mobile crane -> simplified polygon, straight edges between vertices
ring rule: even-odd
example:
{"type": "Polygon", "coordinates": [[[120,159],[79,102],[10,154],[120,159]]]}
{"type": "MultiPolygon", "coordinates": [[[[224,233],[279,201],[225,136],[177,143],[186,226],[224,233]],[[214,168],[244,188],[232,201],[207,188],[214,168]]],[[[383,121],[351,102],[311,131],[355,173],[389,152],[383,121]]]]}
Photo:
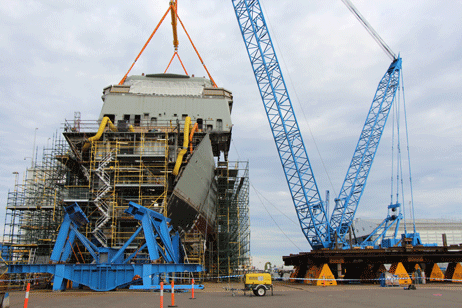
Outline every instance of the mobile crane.
{"type": "MultiPolygon", "coordinates": [[[[379,84],[340,192],[329,222],[325,202],[321,199],[319,191],[311,166],[277,57],[260,4],[259,0],[232,0],[236,15],[265,109],[295,207],[301,228],[310,245],[314,250],[322,248],[350,248],[345,238],[351,226],[363,192],[390,111],[400,82],[401,58],[395,55],[380,37],[354,7],[349,0],[342,0],[391,58],[392,62],[379,84]]],[[[375,238],[384,238],[386,231],[394,224],[396,228],[395,238],[402,214],[391,215],[374,231],[375,238]]],[[[400,204],[396,203],[388,207],[393,212],[400,211],[400,204]]],[[[396,240],[389,243],[397,244],[396,240]]],[[[372,243],[369,237],[367,243],[372,243]]]]}

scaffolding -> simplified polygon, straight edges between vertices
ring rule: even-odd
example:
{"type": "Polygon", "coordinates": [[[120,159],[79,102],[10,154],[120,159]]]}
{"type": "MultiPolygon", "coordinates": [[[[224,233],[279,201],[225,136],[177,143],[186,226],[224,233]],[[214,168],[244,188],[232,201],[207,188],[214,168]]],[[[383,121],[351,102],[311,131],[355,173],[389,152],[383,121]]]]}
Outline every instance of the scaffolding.
{"type": "MultiPolygon", "coordinates": [[[[27,171],[22,183],[15,183],[14,191],[8,194],[3,246],[9,246],[7,260],[24,263],[48,263],[63,216],[62,207],[77,202],[90,220],[82,233],[99,245],[117,249],[123,245],[138,226],[138,221],[123,212],[131,201],[168,216],[168,201],[178,178],[171,174],[179,153],[179,144],[182,144],[184,122],[178,121],[173,126],[172,122],[151,121],[132,123],[118,123],[118,132],[106,129],[98,140],[92,141],[87,151],[82,150],[89,137],[94,136],[100,125],[99,121],[83,121],[77,113],[74,120],[65,123],[61,134],[54,136],[50,147],[44,148],[41,159],[35,159],[33,165],[27,171]]],[[[214,185],[210,189],[217,190],[216,199],[213,199],[217,219],[213,222],[212,231],[204,232],[195,227],[181,233],[187,260],[191,263],[199,263],[209,270],[207,277],[215,277],[238,273],[249,266],[250,258],[249,193],[248,162],[219,162],[215,171],[214,185]]],[[[91,259],[84,246],[75,244],[70,262],[86,262],[91,259]]],[[[141,262],[148,255],[143,251],[138,251],[145,241],[140,234],[127,250],[129,254],[137,251],[136,260],[141,262]]],[[[200,129],[193,137],[189,155],[185,156],[182,166],[186,166],[195,148],[209,132],[200,129]]]]}
{"type": "Polygon", "coordinates": [[[92,233],[99,239],[101,244],[116,248],[121,247],[131,235],[134,222],[124,211],[131,201],[164,214],[166,214],[166,208],[168,165],[168,133],[149,137],[142,132],[137,134],[135,140],[130,141],[123,137],[118,139],[93,142],[89,172],[91,177],[90,192],[93,198],[93,203],[98,211],[94,211],[92,216],[97,219],[92,233]]]}
{"type": "Polygon", "coordinates": [[[13,260],[28,263],[47,262],[46,256],[50,254],[56,237],[56,232],[62,220],[62,215],[60,203],[62,199],[63,185],[67,169],[64,165],[54,158],[67,150],[66,142],[57,136],[53,136],[51,147],[44,148],[41,161],[34,159],[31,168],[27,169],[22,182],[16,181],[13,191],[8,193],[4,230],[3,245],[11,248],[7,260],[13,260]]]}
{"type": "Polygon", "coordinates": [[[216,275],[219,277],[227,277],[240,274],[250,266],[250,231],[249,208],[249,175],[248,162],[225,162],[218,162],[217,173],[218,190],[217,211],[218,212],[217,231],[216,275]]]}

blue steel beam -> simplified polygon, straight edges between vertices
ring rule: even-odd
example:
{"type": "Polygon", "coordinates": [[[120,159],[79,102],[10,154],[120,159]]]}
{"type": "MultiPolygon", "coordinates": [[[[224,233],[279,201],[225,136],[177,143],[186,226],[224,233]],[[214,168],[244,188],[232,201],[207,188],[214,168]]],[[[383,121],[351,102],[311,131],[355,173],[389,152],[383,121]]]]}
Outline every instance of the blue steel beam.
{"type": "Polygon", "coordinates": [[[232,0],[236,16],[260,92],[270,126],[283,168],[302,230],[313,249],[328,247],[330,243],[329,225],[325,211],[302,138],[283,76],[263,14],[258,0],[232,0]]]}
{"type": "Polygon", "coordinates": [[[71,223],[70,229],[67,240],[66,239],[66,244],[62,254],[61,257],[60,261],[65,262],[70,256],[72,252],[72,247],[73,247],[76,235],[75,230],[74,232],[74,227],[71,223]]]}
{"type": "Polygon", "coordinates": [[[384,220],[364,241],[360,243],[360,248],[364,248],[368,246],[373,246],[374,248],[378,248],[379,239],[383,248],[387,247],[384,245],[385,241],[386,234],[391,227],[395,226],[394,236],[389,239],[388,238],[388,242],[397,242],[396,238],[397,236],[399,226],[401,221],[403,217],[401,213],[399,213],[396,218],[392,218],[388,215],[384,220]]]}
{"type": "Polygon", "coordinates": [[[66,244],[68,235],[70,231],[70,227],[72,222],[67,213],[64,218],[60,228],[58,234],[50,259],[53,262],[57,262],[61,261],[61,256],[66,244]]]}
{"type": "Polygon", "coordinates": [[[87,286],[93,290],[98,291],[109,291],[119,287],[126,286],[134,283],[133,278],[137,275],[142,278],[144,288],[150,288],[154,285],[158,285],[160,277],[169,273],[192,272],[198,272],[202,271],[202,266],[198,264],[109,264],[104,265],[100,264],[38,264],[34,265],[24,264],[18,265],[9,265],[9,273],[48,273],[54,275],[53,288],[54,291],[63,290],[65,279],[70,280],[76,283],[87,286]]]}
{"type": "MultiPolygon", "coordinates": [[[[98,251],[98,247],[95,245],[79,232],[75,227],[71,226],[71,228],[73,232],[85,247],[91,255],[96,262],[99,262],[98,251]]],[[[62,260],[62,261],[66,261],[67,259],[66,257],[66,260],[62,260]]]]}
{"type": "Polygon", "coordinates": [[[160,258],[159,249],[156,239],[157,235],[154,231],[150,218],[146,215],[144,215],[141,220],[146,241],[149,254],[151,260],[156,260],[160,258]]]}
{"type": "Polygon", "coordinates": [[[365,186],[381,137],[399,85],[402,61],[398,56],[391,64],[379,84],[356,148],[340,192],[338,197],[335,201],[335,206],[330,221],[332,236],[335,232],[340,243],[346,246],[345,237],[354,218],[361,197],[364,191],[365,186]]]}
{"type": "MultiPolygon", "coordinates": [[[[76,231],[79,227],[88,223],[89,222],[86,216],[76,202],[64,208],[65,212],[66,213],[58,233],[54,248],[51,255],[50,260],[53,262],[65,262],[69,258],[76,235],[78,236],[78,231],[76,231]]],[[[96,250],[96,246],[91,246],[96,250]]],[[[92,254],[93,258],[96,255],[92,254]]],[[[89,250],[91,254],[91,249],[89,249],[89,250]]]]}
{"type": "MultiPolygon", "coordinates": [[[[173,245],[170,231],[173,229],[166,226],[170,219],[156,212],[141,206],[133,202],[129,202],[129,207],[124,211],[127,213],[133,215],[136,219],[141,221],[147,245],[151,260],[157,260],[161,254],[166,262],[180,263],[180,260],[178,250],[173,245]],[[160,243],[156,239],[157,235],[160,239],[160,243]]],[[[179,241],[175,243],[179,245],[179,241]]]]}
{"type": "MultiPolygon", "coordinates": [[[[127,241],[112,258],[109,262],[109,263],[113,263],[120,257],[124,254],[125,250],[132,242],[138,235],[141,231],[142,229],[141,225],[132,235],[127,241]]],[[[137,251],[138,253],[138,250],[137,251]]]]}
{"type": "Polygon", "coordinates": [[[135,251],[128,257],[123,261],[123,264],[125,264],[131,260],[133,258],[141,251],[147,247],[147,243],[145,242],[144,244],[135,251]]]}

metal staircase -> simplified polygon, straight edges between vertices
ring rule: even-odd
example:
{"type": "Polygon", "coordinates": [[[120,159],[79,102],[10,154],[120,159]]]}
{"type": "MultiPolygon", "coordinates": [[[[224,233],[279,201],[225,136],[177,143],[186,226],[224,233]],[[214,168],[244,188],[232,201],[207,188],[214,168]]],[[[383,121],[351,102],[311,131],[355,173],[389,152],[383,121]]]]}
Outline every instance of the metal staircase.
{"type": "Polygon", "coordinates": [[[36,247],[32,247],[30,250],[29,255],[28,264],[34,264],[36,255],[36,249],[37,249],[36,247]]]}
{"type": "Polygon", "coordinates": [[[90,180],[91,178],[89,177],[91,177],[89,172],[87,168],[83,165],[80,165],[81,170],[89,184],[91,182],[90,180]]]}
{"type": "Polygon", "coordinates": [[[116,149],[113,149],[104,156],[100,162],[97,169],[96,168],[95,173],[100,180],[100,186],[96,192],[96,196],[93,202],[98,209],[101,215],[96,222],[95,227],[92,232],[95,237],[102,246],[107,247],[107,238],[103,232],[102,229],[111,218],[110,211],[110,207],[104,198],[108,196],[107,195],[113,188],[111,184],[111,179],[110,175],[106,172],[105,168],[113,161],[116,149]]]}

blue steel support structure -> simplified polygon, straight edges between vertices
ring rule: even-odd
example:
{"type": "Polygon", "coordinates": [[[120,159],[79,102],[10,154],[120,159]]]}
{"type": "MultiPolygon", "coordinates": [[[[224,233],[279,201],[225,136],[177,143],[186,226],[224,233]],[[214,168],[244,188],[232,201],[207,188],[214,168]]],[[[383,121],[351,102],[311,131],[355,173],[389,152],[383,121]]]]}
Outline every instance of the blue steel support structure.
{"type": "Polygon", "coordinates": [[[371,246],[375,248],[379,248],[378,244],[380,241],[380,246],[383,248],[387,248],[392,247],[399,244],[397,237],[398,233],[398,229],[403,216],[400,212],[400,203],[390,204],[388,207],[389,212],[386,218],[374,230],[364,241],[360,243],[360,248],[366,248],[367,246],[371,246]],[[386,234],[394,225],[394,229],[393,236],[387,238],[386,234]]]}
{"type": "Polygon", "coordinates": [[[332,236],[337,239],[337,242],[344,246],[349,246],[345,241],[345,236],[348,232],[353,220],[369,174],[380,140],[400,82],[400,74],[402,59],[399,57],[393,61],[385,74],[379,84],[356,148],[338,197],[335,201],[335,206],[330,221],[332,236]],[[337,235],[334,237],[334,231],[337,235]]]}
{"type": "Polygon", "coordinates": [[[280,67],[266,23],[258,0],[232,0],[235,12],[247,50],[248,54],[260,92],[287,181],[302,230],[313,249],[328,247],[330,242],[329,225],[325,211],[302,138],[280,67]]]}
{"type": "Polygon", "coordinates": [[[132,215],[141,222],[141,226],[137,229],[126,243],[119,249],[100,247],[96,246],[78,231],[79,227],[89,222],[87,217],[76,203],[65,208],[66,214],[62,223],[51,257],[51,261],[56,264],[21,264],[9,265],[9,273],[49,273],[54,275],[53,290],[64,290],[66,280],[70,280],[79,285],[85,285],[96,291],[106,291],[130,285],[139,282],[134,280],[135,275],[141,277],[143,286],[137,286],[138,289],[149,289],[156,288],[159,283],[160,276],[168,273],[183,272],[200,272],[203,268],[198,264],[184,264],[182,251],[178,233],[171,234],[172,228],[166,224],[171,220],[162,215],[130,201],[129,207],[125,212],[132,215]],[[71,253],[75,238],[79,239],[93,258],[93,262],[89,264],[65,264],[71,253]],[[141,232],[142,230],[147,242],[124,260],[126,249],[141,232]],[[138,263],[133,259],[137,253],[147,247],[150,257],[150,263],[138,263]],[[151,264],[154,262],[158,262],[161,257],[165,263],[151,264]]]}

